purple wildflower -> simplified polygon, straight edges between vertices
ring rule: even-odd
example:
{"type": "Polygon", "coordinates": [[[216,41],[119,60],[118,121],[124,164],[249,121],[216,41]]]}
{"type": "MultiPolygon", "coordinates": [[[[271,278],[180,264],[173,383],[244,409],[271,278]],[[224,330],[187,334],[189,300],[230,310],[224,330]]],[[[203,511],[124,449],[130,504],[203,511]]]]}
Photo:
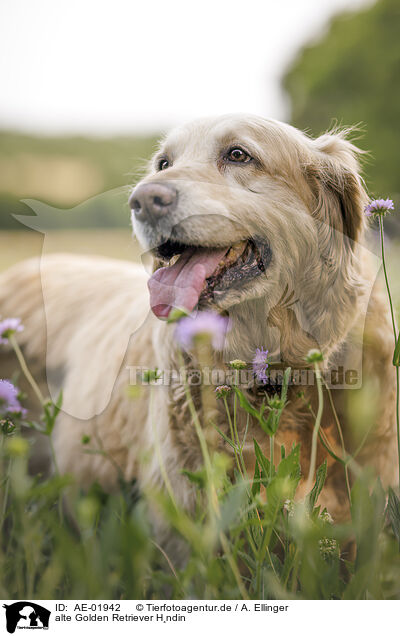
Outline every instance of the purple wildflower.
{"type": "Polygon", "coordinates": [[[212,312],[203,311],[197,313],[195,317],[189,316],[185,317],[179,320],[175,330],[175,337],[180,346],[186,350],[192,348],[194,337],[204,334],[210,334],[212,341],[212,345],[215,350],[222,350],[224,346],[225,336],[230,327],[228,318],[212,312]]]}
{"type": "Polygon", "coordinates": [[[0,344],[7,344],[9,336],[14,333],[23,331],[23,327],[19,318],[7,318],[0,322],[0,344]]]}
{"type": "Polygon", "coordinates": [[[256,348],[256,352],[253,361],[253,370],[257,379],[264,384],[268,383],[267,382],[267,377],[268,361],[267,363],[268,350],[264,350],[262,346],[261,348],[256,348]]]}
{"type": "Polygon", "coordinates": [[[26,410],[23,408],[21,406],[18,399],[18,390],[10,381],[6,380],[0,380],[0,415],[3,416],[11,415],[15,415],[26,416],[26,410]]]}
{"type": "Polygon", "coordinates": [[[217,387],[216,387],[215,391],[216,397],[217,399],[225,397],[232,391],[231,387],[227,385],[221,385],[217,387]]]}
{"type": "Polygon", "coordinates": [[[372,200],[370,204],[366,206],[364,211],[365,215],[369,217],[377,215],[385,215],[389,211],[394,209],[394,205],[392,200],[388,198],[387,200],[382,199],[378,199],[372,200]]]}

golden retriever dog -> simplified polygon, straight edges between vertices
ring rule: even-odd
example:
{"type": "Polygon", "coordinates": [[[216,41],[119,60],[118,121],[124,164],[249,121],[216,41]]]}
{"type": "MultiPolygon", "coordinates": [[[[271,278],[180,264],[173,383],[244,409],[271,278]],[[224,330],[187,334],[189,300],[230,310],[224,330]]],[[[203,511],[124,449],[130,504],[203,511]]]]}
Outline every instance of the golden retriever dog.
{"type": "MultiPolygon", "coordinates": [[[[172,131],[161,144],[146,174],[130,196],[134,233],[153,260],[151,277],[140,265],[116,260],[63,254],[21,262],[0,277],[0,310],[2,317],[20,317],[26,329],[17,336],[28,360],[36,370],[47,369],[47,383],[53,397],[63,387],[63,407],[56,426],[54,442],[59,470],[72,473],[83,487],[97,480],[107,491],[118,487],[118,465],[126,480],[137,479],[142,490],[164,487],[158,448],[177,500],[190,510],[194,504],[194,490],[181,469],[196,470],[202,465],[202,456],[182,384],[176,375],[171,381],[141,388],[134,399],[127,389],[138,367],[174,371],[180,367],[179,347],[175,338],[176,325],[165,320],[174,306],[192,312],[209,310],[230,317],[223,350],[214,352],[214,368],[227,369],[229,360],[242,359],[251,365],[257,348],[268,349],[272,369],[289,367],[300,372],[308,367],[305,359],[310,348],[323,352],[326,382],[322,430],[336,454],[343,455],[337,418],[341,424],[346,452],[358,452],[353,466],[371,464],[386,485],[395,480],[394,370],[391,361],[394,344],[386,299],[375,283],[376,261],[365,245],[364,208],[368,200],[360,174],[357,149],[340,131],[313,139],[287,124],[253,116],[231,115],[194,122],[172,131]],[[350,419],[366,419],[366,402],[374,426],[352,425],[350,419]],[[110,455],[87,453],[81,438],[90,436],[89,448],[98,448],[110,455]]],[[[289,450],[294,442],[300,442],[303,480],[298,494],[303,497],[310,464],[311,439],[318,402],[316,385],[311,381],[291,385],[275,442],[289,450]]],[[[328,461],[328,477],[319,501],[338,521],[348,514],[343,467],[319,445],[317,462],[328,461]]],[[[250,477],[254,468],[253,437],[267,453],[270,441],[255,420],[250,422],[245,455],[250,477]]],[[[278,385],[250,383],[243,390],[257,408],[265,397],[281,390],[278,385]]],[[[213,428],[204,415],[199,386],[192,385],[191,391],[204,431],[213,428]]],[[[215,401],[214,423],[226,431],[227,424],[220,401],[215,401]]],[[[187,368],[197,369],[198,361],[189,350],[182,353],[187,368]]],[[[168,531],[155,519],[156,532],[166,544],[168,531]]],[[[208,438],[229,454],[230,447],[210,434],[208,438]]],[[[243,434],[246,417],[239,415],[239,435],[243,434]]]]}

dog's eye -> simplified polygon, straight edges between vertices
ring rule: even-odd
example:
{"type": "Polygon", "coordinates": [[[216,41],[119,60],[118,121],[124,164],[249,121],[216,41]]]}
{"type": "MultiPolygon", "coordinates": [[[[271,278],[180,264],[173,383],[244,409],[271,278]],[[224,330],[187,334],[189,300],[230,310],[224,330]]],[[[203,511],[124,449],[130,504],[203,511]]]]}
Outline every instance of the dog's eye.
{"type": "Polygon", "coordinates": [[[169,159],[163,158],[159,160],[158,165],[158,170],[161,171],[167,169],[170,165],[170,164],[168,160],[169,159]]]}
{"type": "Polygon", "coordinates": [[[238,147],[232,147],[228,152],[226,156],[227,160],[231,162],[240,163],[247,163],[251,160],[251,156],[245,151],[242,148],[238,147]]]}

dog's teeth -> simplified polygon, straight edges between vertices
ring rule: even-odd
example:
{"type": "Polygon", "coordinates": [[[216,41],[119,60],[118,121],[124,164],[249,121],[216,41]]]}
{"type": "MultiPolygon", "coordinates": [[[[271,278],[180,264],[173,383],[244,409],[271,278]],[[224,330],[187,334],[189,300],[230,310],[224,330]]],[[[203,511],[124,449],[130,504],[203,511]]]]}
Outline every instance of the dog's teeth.
{"type": "Polygon", "coordinates": [[[217,275],[221,270],[230,266],[234,264],[245,250],[247,245],[247,241],[239,241],[231,246],[224,256],[220,261],[214,275],[217,275]]]}
{"type": "Polygon", "coordinates": [[[170,260],[168,264],[169,266],[173,266],[177,261],[179,258],[180,254],[175,254],[170,260]]]}
{"type": "Polygon", "coordinates": [[[246,247],[247,243],[247,241],[241,241],[232,245],[230,249],[225,257],[224,263],[229,265],[234,263],[244,251],[246,247]]]}

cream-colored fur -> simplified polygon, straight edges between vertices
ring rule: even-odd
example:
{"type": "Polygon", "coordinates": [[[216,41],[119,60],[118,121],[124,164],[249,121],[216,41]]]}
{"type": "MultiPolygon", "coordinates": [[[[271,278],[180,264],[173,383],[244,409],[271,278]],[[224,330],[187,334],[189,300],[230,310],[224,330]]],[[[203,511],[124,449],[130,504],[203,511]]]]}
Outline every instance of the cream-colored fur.
{"type": "MultiPolygon", "coordinates": [[[[205,247],[227,246],[253,235],[267,239],[272,249],[272,261],[265,275],[239,289],[229,291],[212,309],[229,313],[232,325],[222,357],[216,357],[215,364],[238,357],[250,362],[257,347],[264,346],[284,366],[303,367],[306,352],[317,345],[324,353],[326,369],[341,363],[350,368],[357,363],[357,347],[363,347],[363,383],[374,396],[374,425],[356,461],[373,465],[385,484],[395,481],[395,457],[393,339],[385,299],[373,285],[375,277],[364,242],[363,208],[367,199],[359,173],[356,148],[341,134],[327,134],[315,140],[282,123],[249,116],[228,116],[194,123],[168,134],[142,182],[173,183],[180,195],[173,219],[162,218],[155,229],[135,220],[134,229],[145,250],[150,249],[177,230],[181,241],[205,247]],[[227,147],[243,145],[255,159],[250,165],[226,165],[221,158],[227,147]],[[167,155],[172,166],[157,173],[158,157],[167,155]]],[[[172,326],[156,319],[150,312],[146,283],[148,277],[141,266],[118,261],[64,254],[23,262],[6,271],[0,278],[0,315],[21,317],[26,329],[18,336],[28,360],[47,370],[53,396],[62,386],[65,398],[54,436],[59,469],[73,473],[85,487],[97,479],[107,490],[117,487],[117,463],[126,479],[137,478],[142,489],[163,486],[155,444],[158,439],[165,466],[178,499],[191,509],[194,493],[180,470],[198,468],[202,458],[181,385],[142,387],[139,397],[129,395],[130,367],[139,366],[171,370],[179,366],[172,326]],[[99,454],[87,454],[81,436],[90,435],[90,447],[105,449],[115,462],[99,454]]],[[[313,419],[294,386],[289,392],[290,402],[283,415],[276,442],[290,448],[293,441],[301,441],[303,477],[307,477],[313,419]]],[[[328,456],[328,481],[321,500],[336,518],[345,517],[347,509],[342,467],[328,456]]],[[[362,389],[332,390],[348,450],[356,448],[361,434],[351,428],[347,398],[362,394],[362,389]]],[[[332,409],[326,394],[322,427],[336,450],[341,448],[332,409]]],[[[265,450],[269,441],[253,421],[248,438],[256,437],[265,450]]],[[[306,386],[304,398],[316,408],[316,387],[306,386]]],[[[254,467],[254,460],[250,443],[245,454],[250,472],[254,467]]],[[[160,521],[155,521],[160,536],[166,534],[160,521]]],[[[202,418],[201,404],[194,388],[193,393],[202,418]]],[[[318,462],[328,455],[319,447],[318,462]]],[[[249,393],[256,405],[262,397],[249,393]]],[[[225,426],[222,413],[219,425],[225,426]]]]}

